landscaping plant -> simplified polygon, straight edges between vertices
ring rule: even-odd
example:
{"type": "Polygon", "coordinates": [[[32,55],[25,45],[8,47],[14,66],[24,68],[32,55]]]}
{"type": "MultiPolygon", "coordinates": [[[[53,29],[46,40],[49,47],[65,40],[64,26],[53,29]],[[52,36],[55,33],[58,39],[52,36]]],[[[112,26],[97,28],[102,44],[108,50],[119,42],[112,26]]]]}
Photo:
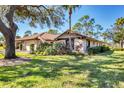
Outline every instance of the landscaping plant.
{"type": "Polygon", "coordinates": [[[41,55],[57,55],[64,54],[65,53],[65,49],[63,45],[64,44],[58,43],[41,43],[37,49],[36,54],[41,55]]]}
{"type": "Polygon", "coordinates": [[[112,50],[108,47],[104,45],[102,46],[97,46],[88,48],[88,54],[92,55],[93,54],[103,53],[104,52],[112,50]]]}

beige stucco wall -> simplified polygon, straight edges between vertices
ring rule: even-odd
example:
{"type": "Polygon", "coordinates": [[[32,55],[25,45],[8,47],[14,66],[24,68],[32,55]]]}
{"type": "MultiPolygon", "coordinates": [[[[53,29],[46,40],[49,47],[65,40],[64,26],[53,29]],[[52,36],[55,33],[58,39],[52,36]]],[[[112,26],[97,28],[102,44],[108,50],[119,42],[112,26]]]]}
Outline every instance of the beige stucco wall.
{"type": "Polygon", "coordinates": [[[33,44],[34,44],[34,49],[35,51],[40,43],[40,40],[27,40],[29,41],[24,41],[23,45],[24,49],[25,50],[29,52],[30,52],[30,45],[33,44]]]}
{"type": "Polygon", "coordinates": [[[90,47],[100,46],[100,43],[95,41],[90,41],[90,47]]]}
{"type": "Polygon", "coordinates": [[[92,41],[90,41],[90,47],[94,47],[95,45],[96,44],[92,41]]]}
{"type": "Polygon", "coordinates": [[[79,52],[81,52],[81,53],[86,53],[86,46],[87,46],[87,42],[86,42],[86,39],[76,39],[74,40],[74,51],[76,51],[79,50],[79,52]],[[80,47],[79,46],[80,46],[80,47]],[[79,47],[79,48],[78,47],[79,47]]]}
{"type": "MultiPolygon", "coordinates": [[[[87,51],[87,49],[88,41],[85,39],[75,39],[74,42],[74,50],[75,52],[77,48],[76,47],[81,45],[82,46],[79,50],[79,52],[84,53],[88,52],[87,51]]],[[[102,44],[101,43],[96,41],[90,40],[90,47],[101,46],[102,44]]]]}

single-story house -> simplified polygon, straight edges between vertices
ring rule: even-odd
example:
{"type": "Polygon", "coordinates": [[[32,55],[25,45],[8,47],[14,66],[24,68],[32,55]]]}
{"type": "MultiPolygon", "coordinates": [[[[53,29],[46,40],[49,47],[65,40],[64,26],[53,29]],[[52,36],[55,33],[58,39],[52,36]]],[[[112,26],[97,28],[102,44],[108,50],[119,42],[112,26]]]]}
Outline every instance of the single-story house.
{"type": "Polygon", "coordinates": [[[35,50],[36,50],[39,44],[46,42],[51,43],[55,42],[59,42],[64,43],[62,44],[66,46],[65,47],[69,48],[69,38],[71,38],[71,42],[73,50],[73,51],[77,51],[82,53],[86,53],[88,48],[90,47],[99,46],[106,45],[110,45],[107,43],[103,42],[99,40],[97,40],[93,38],[86,36],[76,32],[67,30],[68,31],[66,31],[63,33],[58,35],[46,33],[46,32],[34,35],[21,38],[17,39],[16,40],[16,47],[17,47],[21,50],[25,50],[29,52],[30,52],[31,48],[30,46],[33,45],[34,49],[35,50]]]}
{"type": "Polygon", "coordinates": [[[66,47],[70,48],[69,47],[69,38],[71,38],[71,42],[73,50],[74,51],[78,51],[82,53],[86,53],[88,48],[91,47],[97,46],[108,45],[109,47],[109,44],[105,42],[103,42],[99,40],[97,40],[93,38],[86,36],[76,32],[67,30],[68,31],[66,31],[57,37],[55,40],[64,40],[65,42],[66,47]]]}
{"type": "Polygon", "coordinates": [[[16,41],[15,45],[17,49],[30,52],[31,48],[30,49],[31,44],[34,48],[34,50],[36,50],[39,44],[46,42],[50,43],[54,42],[54,39],[58,36],[60,36],[58,34],[54,35],[56,34],[51,34],[44,32],[43,33],[37,34],[30,36],[22,37],[24,38],[19,38],[14,41],[16,41]]]}

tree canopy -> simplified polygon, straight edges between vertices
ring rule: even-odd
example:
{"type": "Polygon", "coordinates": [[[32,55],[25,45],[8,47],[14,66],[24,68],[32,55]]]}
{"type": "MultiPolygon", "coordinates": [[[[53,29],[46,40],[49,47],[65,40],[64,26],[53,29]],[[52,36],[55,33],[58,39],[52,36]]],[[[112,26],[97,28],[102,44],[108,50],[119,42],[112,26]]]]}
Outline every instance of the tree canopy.
{"type": "Polygon", "coordinates": [[[124,18],[122,17],[120,18],[118,18],[115,23],[116,29],[116,31],[114,33],[114,37],[113,38],[115,42],[123,42],[124,38],[124,18]]]}
{"type": "Polygon", "coordinates": [[[58,34],[59,33],[58,30],[53,29],[49,29],[48,32],[48,33],[53,34],[58,34]]]}
{"type": "Polygon", "coordinates": [[[76,24],[73,24],[75,25],[71,28],[75,31],[81,33],[88,36],[97,38],[98,40],[98,38],[101,34],[101,30],[103,30],[103,28],[100,24],[96,24],[95,21],[95,19],[90,17],[89,15],[85,15],[81,17],[76,24]]]}
{"type": "Polygon", "coordinates": [[[26,32],[25,30],[24,37],[29,36],[33,35],[32,34],[32,31],[28,30],[26,32]]]}

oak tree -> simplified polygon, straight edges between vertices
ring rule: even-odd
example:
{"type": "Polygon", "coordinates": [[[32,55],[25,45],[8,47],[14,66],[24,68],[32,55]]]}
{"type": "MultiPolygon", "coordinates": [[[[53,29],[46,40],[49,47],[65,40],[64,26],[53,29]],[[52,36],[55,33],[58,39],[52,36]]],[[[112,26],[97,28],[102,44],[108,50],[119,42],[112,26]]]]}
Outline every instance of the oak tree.
{"type": "Polygon", "coordinates": [[[5,58],[8,59],[15,58],[17,57],[15,51],[15,38],[18,27],[19,26],[15,23],[22,22],[28,21],[29,25],[32,26],[36,27],[38,24],[42,27],[50,27],[51,25],[57,27],[63,24],[64,15],[63,8],[60,7],[62,6],[55,6],[39,5],[10,5],[11,6],[7,5],[9,6],[0,6],[0,31],[3,35],[5,39],[6,43],[5,54],[5,58]]]}

